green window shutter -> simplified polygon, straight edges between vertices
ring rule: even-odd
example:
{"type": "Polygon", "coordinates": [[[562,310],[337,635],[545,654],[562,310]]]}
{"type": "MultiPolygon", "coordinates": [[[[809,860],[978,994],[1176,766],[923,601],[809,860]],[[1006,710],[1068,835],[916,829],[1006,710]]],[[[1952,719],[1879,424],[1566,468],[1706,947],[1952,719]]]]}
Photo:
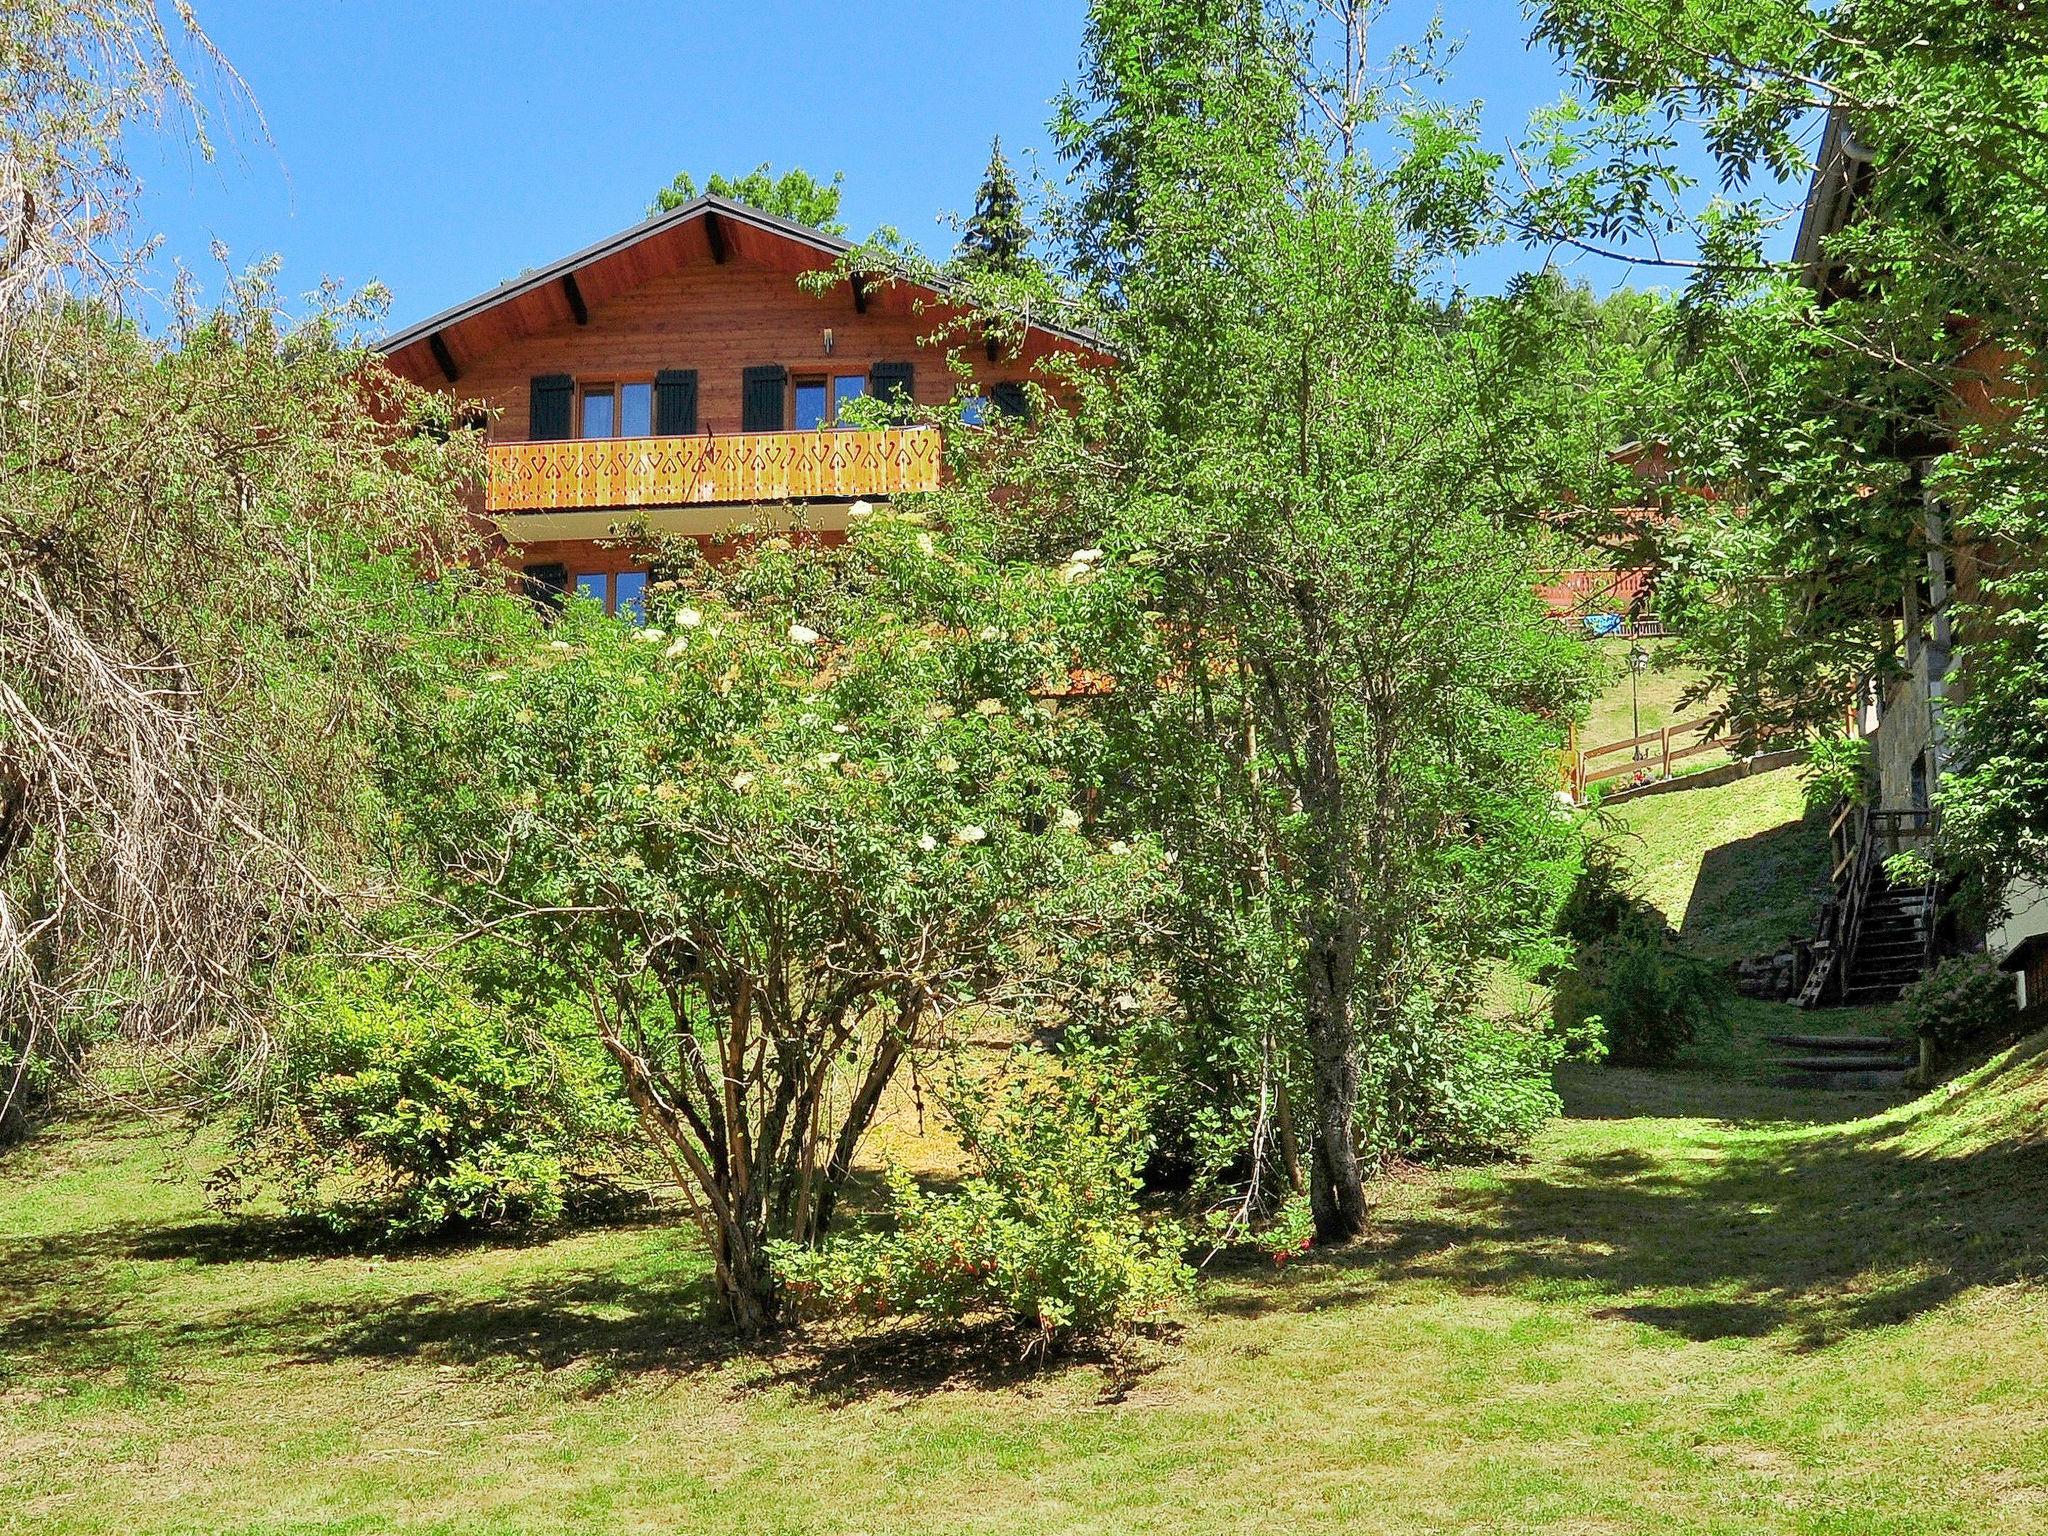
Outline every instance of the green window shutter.
{"type": "Polygon", "coordinates": [[[529,438],[533,441],[567,440],[572,434],[573,377],[565,374],[534,376],[531,380],[529,438]]]}
{"type": "Polygon", "coordinates": [[[749,432],[779,431],[784,429],[784,419],[787,373],[781,365],[765,365],[745,368],[743,375],[743,413],[742,430],[749,432]]]}
{"type": "Polygon", "coordinates": [[[532,564],[523,567],[523,589],[528,599],[536,604],[547,608],[558,609],[564,605],[569,584],[568,567],[559,563],[532,564]]]}
{"type": "Polygon", "coordinates": [[[1029,397],[1023,385],[1016,381],[1002,381],[993,386],[989,393],[990,403],[1005,417],[1021,420],[1028,419],[1030,412],[1029,397]]]}
{"type": "Polygon", "coordinates": [[[871,396],[898,407],[906,407],[914,401],[914,365],[909,362],[885,362],[874,363],[869,376],[869,388],[871,396]]]}
{"type": "Polygon", "coordinates": [[[659,436],[677,436],[693,434],[697,431],[698,374],[695,369],[683,370],[663,370],[656,374],[653,432],[659,436]]]}

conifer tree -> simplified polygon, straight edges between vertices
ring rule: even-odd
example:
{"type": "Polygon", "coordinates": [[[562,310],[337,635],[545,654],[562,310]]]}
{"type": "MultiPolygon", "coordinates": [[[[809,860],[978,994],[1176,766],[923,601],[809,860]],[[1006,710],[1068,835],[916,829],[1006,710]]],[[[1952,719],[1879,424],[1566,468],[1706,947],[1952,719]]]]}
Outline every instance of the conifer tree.
{"type": "Polygon", "coordinates": [[[1016,275],[1026,267],[1030,232],[1023,218],[1021,195],[997,139],[992,142],[992,154],[976,197],[975,207],[956,251],[956,262],[965,269],[1016,275]]]}

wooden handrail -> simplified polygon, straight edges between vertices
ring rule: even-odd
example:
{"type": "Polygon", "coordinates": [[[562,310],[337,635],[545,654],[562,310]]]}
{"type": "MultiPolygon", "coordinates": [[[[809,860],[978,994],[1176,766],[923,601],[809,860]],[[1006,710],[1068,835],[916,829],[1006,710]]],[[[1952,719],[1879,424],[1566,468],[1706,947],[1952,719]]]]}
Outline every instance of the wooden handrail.
{"type": "Polygon", "coordinates": [[[938,490],[944,453],[938,429],[929,427],[578,440],[492,444],[488,451],[486,510],[495,514],[886,496],[938,490]]]}

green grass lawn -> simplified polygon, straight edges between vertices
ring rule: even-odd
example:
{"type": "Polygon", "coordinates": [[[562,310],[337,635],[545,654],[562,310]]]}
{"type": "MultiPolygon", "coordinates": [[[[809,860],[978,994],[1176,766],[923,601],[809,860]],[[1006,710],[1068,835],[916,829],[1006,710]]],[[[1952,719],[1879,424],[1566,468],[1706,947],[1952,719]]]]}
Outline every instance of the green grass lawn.
{"type": "Polygon", "coordinates": [[[1804,810],[1799,769],[1790,766],[1729,784],[1632,799],[1597,812],[1638,873],[1638,891],[1664,914],[1694,950],[1709,958],[1725,961],[1772,952],[1789,939],[1811,935],[1828,874],[1825,820],[1804,810]]]}
{"type": "MultiPolygon", "coordinates": [[[[1709,703],[1694,703],[1681,708],[1679,698],[1700,679],[1697,670],[1677,663],[1668,641],[1649,640],[1641,642],[1652,658],[1651,668],[1637,680],[1635,692],[1639,704],[1642,732],[1657,731],[1667,724],[1698,718],[1711,709],[1709,703]]],[[[1627,739],[1640,733],[1633,728],[1631,677],[1626,658],[1632,643],[1626,640],[1600,640],[1594,642],[1608,677],[1581,732],[1581,742],[1589,746],[1627,739]]]]}
{"type": "Polygon", "coordinates": [[[2048,1530],[2048,1297],[2038,1285],[2048,1166],[2038,1135],[2048,1084],[2040,1045],[1914,1105],[1778,1089],[1744,1072],[1570,1072],[1567,1113],[1521,1163],[1407,1178],[1383,1188],[1375,1236],[1282,1273],[1251,1267],[1212,1275],[1190,1326],[1122,1373],[1087,1364],[1036,1368],[930,1340],[737,1355],[694,1318],[692,1244],[657,1225],[382,1261],[276,1252],[209,1219],[195,1192],[210,1146],[133,1125],[62,1130],[10,1155],[0,1193],[0,1528],[28,1531],[181,1532],[1215,1531],[1898,1533],[2048,1530]]]}
{"type": "MultiPolygon", "coordinates": [[[[268,1228],[222,1225],[199,1194],[219,1147],[166,1126],[111,1122],[54,1128],[0,1162],[0,1531],[136,1533],[1253,1532],[1875,1536],[2048,1531],[2048,1036],[1917,1099],[1798,1090],[1776,1083],[1761,1037],[1798,1017],[1782,1005],[1743,1003],[1729,1030],[1681,1070],[1564,1072],[1565,1112],[1517,1162],[1388,1180],[1369,1239],[1278,1272],[1262,1263],[1212,1271],[1186,1328],[1123,1364],[1022,1362],[1011,1345],[907,1335],[742,1353],[699,1318],[700,1251],[682,1229],[656,1221],[539,1242],[372,1258],[307,1253],[268,1228]]],[[[1706,951],[1745,953],[1800,908],[1796,785],[1789,774],[1630,804],[1647,889],[1706,951]],[[1696,904],[1728,847],[1764,875],[1761,899],[1696,904]]]]}

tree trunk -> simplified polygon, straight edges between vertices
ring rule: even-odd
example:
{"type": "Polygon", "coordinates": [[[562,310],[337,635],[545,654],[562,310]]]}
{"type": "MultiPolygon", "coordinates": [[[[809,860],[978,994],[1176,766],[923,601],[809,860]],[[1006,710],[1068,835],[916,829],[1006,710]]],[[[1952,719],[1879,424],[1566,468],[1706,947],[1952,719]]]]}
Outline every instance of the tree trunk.
{"type": "Polygon", "coordinates": [[[1311,1060],[1314,1114],[1309,1130],[1311,1208],[1318,1242],[1331,1243],[1355,1239],[1366,1230],[1368,1211],[1355,1137],[1355,1115],[1359,1084],[1358,1056],[1350,1009],[1351,980],[1356,958],[1356,942],[1339,928],[1313,935],[1305,961],[1304,1022],[1311,1060]]]}
{"type": "Polygon", "coordinates": [[[735,1330],[744,1338],[755,1339],[777,1327],[780,1315],[780,1296],[758,1235],[735,1223],[721,1225],[718,1246],[717,1284],[735,1330]]]}

